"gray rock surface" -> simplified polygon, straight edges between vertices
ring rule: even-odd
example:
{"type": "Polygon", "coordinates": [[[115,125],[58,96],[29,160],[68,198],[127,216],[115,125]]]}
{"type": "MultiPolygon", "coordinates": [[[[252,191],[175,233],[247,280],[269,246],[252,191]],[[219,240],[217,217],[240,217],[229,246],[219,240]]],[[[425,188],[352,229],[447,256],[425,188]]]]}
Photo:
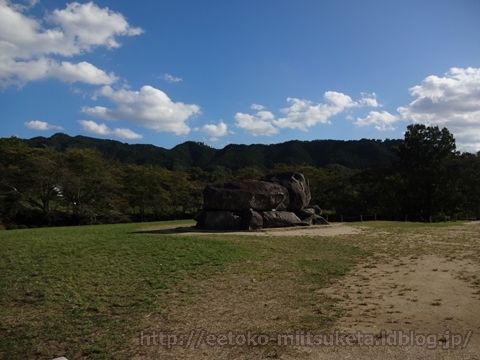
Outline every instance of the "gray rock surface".
{"type": "Polygon", "coordinates": [[[229,211],[219,210],[221,211],[203,210],[197,217],[197,227],[204,229],[215,230],[215,229],[222,230],[240,230],[242,227],[242,219],[239,215],[229,211]]]}
{"type": "Polygon", "coordinates": [[[203,193],[204,199],[203,209],[196,218],[198,228],[213,230],[258,230],[262,228],[299,226],[329,223],[320,216],[322,212],[318,205],[309,206],[311,199],[311,194],[308,180],[300,173],[289,172],[268,176],[261,180],[250,180],[238,181],[221,184],[214,184],[206,186],[203,193]]]}
{"type": "Polygon", "coordinates": [[[204,210],[211,210],[245,211],[251,209],[258,211],[272,210],[273,209],[283,210],[287,208],[289,200],[289,191],[284,187],[275,183],[257,180],[247,180],[215,185],[209,185],[205,188],[203,193],[204,197],[204,210]]]}
{"type": "Polygon", "coordinates": [[[288,173],[283,173],[272,175],[265,177],[266,181],[277,183],[288,189],[289,195],[289,203],[287,209],[292,211],[296,211],[304,208],[308,206],[311,200],[311,194],[310,187],[308,181],[303,174],[299,173],[291,172],[286,172],[288,173]]]}
{"type": "Polygon", "coordinates": [[[243,216],[243,224],[242,228],[245,230],[258,230],[262,228],[263,228],[264,224],[263,218],[261,214],[254,210],[250,209],[244,213],[243,216]]]}
{"type": "Polygon", "coordinates": [[[301,220],[295,213],[286,211],[266,211],[262,213],[263,219],[264,227],[268,228],[293,226],[304,225],[301,220]]]}

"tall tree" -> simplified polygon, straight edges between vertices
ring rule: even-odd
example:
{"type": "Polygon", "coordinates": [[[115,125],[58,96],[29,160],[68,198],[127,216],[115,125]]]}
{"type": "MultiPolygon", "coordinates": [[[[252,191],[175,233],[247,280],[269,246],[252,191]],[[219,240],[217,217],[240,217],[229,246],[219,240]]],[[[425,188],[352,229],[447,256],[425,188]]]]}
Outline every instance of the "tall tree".
{"type": "Polygon", "coordinates": [[[123,194],[127,199],[130,210],[129,211],[135,219],[142,221],[147,220],[154,220],[168,215],[168,211],[171,204],[171,197],[166,188],[164,173],[165,171],[159,167],[149,166],[145,166],[129,165],[124,168],[122,181],[123,185],[123,194]]]}
{"type": "Polygon", "coordinates": [[[73,216],[75,222],[80,223],[95,223],[99,221],[99,217],[107,218],[112,215],[119,212],[119,204],[122,200],[120,195],[119,177],[114,166],[108,162],[96,151],[88,149],[69,149],[65,155],[62,167],[62,175],[60,179],[60,186],[61,194],[68,208],[73,216]]]}
{"type": "Polygon", "coordinates": [[[10,202],[15,199],[19,203],[40,211],[46,222],[49,223],[54,219],[51,219],[52,202],[58,199],[59,191],[58,182],[60,171],[59,164],[60,154],[52,149],[48,148],[31,148],[27,147],[15,139],[10,139],[1,144],[0,149],[1,157],[2,176],[0,180],[4,196],[10,202]]]}
{"type": "Polygon", "coordinates": [[[427,126],[420,124],[408,125],[405,135],[404,143],[399,147],[400,171],[402,175],[403,189],[399,189],[404,193],[404,210],[407,215],[412,215],[428,221],[433,216],[450,210],[445,208],[445,198],[449,197],[452,190],[448,186],[448,179],[453,175],[449,173],[448,163],[456,155],[456,146],[454,137],[447,128],[440,129],[436,126],[427,126]]]}

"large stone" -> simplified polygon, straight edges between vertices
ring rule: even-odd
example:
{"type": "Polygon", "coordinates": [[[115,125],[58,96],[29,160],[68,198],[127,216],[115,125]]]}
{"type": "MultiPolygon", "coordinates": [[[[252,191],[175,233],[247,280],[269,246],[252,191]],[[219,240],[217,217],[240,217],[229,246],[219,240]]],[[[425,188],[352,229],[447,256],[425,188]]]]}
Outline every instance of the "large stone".
{"type": "Polygon", "coordinates": [[[287,189],[279,184],[270,182],[255,180],[246,180],[216,185],[209,185],[205,188],[203,193],[204,197],[204,209],[211,210],[245,211],[251,209],[258,211],[273,210],[283,210],[287,208],[289,199],[289,193],[287,189]]]}
{"type": "Polygon", "coordinates": [[[242,219],[239,215],[229,211],[212,211],[204,210],[196,217],[197,223],[197,227],[203,229],[216,230],[214,229],[223,230],[238,230],[242,229],[242,219]]]}
{"type": "Polygon", "coordinates": [[[315,210],[312,208],[306,208],[299,210],[295,211],[295,213],[299,218],[302,222],[307,223],[305,224],[313,225],[315,221],[315,217],[318,216],[315,214],[315,210]]]}
{"type": "Polygon", "coordinates": [[[310,187],[308,181],[303,174],[299,173],[291,172],[276,174],[267,176],[264,180],[272,182],[277,183],[288,189],[289,195],[289,203],[287,209],[293,211],[297,211],[304,208],[308,206],[311,200],[311,194],[310,187]]]}
{"type": "Polygon", "coordinates": [[[319,215],[315,214],[312,214],[308,216],[299,216],[299,217],[303,223],[310,225],[329,225],[328,221],[326,219],[319,215]]]}
{"type": "Polygon", "coordinates": [[[323,212],[321,208],[317,205],[313,205],[311,208],[315,211],[315,214],[320,215],[322,215],[323,212]]]}
{"type": "Polygon", "coordinates": [[[307,207],[297,211],[295,213],[302,221],[311,225],[324,225],[329,224],[328,221],[321,216],[322,212],[321,208],[319,206],[315,205],[311,207],[307,207]]]}
{"type": "Polygon", "coordinates": [[[263,222],[263,218],[261,214],[254,210],[250,209],[243,214],[242,215],[243,229],[248,230],[257,230],[263,228],[264,223],[263,222]]]}
{"type": "Polygon", "coordinates": [[[312,198],[308,181],[302,174],[291,172],[267,176],[262,180],[249,180],[232,182],[223,184],[209,185],[204,189],[204,204],[202,212],[196,217],[198,227],[203,229],[234,230],[255,230],[263,228],[296,226],[300,225],[329,224],[326,220],[320,216],[322,212],[318,206],[308,206],[312,198]]]}
{"type": "Polygon", "coordinates": [[[310,207],[311,208],[305,208],[295,211],[295,214],[302,220],[304,220],[315,216],[316,214],[315,209],[310,207]]]}
{"type": "Polygon", "coordinates": [[[262,213],[263,219],[264,228],[283,227],[296,226],[305,224],[295,213],[286,211],[266,211],[262,213]]]}
{"type": "Polygon", "coordinates": [[[312,223],[314,225],[330,225],[328,221],[326,219],[319,215],[315,215],[315,216],[312,223]]]}

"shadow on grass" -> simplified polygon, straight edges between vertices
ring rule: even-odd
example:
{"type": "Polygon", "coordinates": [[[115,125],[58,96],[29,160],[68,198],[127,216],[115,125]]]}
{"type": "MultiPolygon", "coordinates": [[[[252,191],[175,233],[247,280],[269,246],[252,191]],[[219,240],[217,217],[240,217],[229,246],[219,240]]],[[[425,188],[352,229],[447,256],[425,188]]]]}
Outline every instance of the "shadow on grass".
{"type": "Polygon", "coordinates": [[[212,230],[200,229],[194,226],[180,226],[182,227],[168,228],[148,230],[139,230],[132,232],[138,234],[159,234],[163,235],[176,234],[186,234],[190,233],[201,234],[216,234],[235,233],[242,232],[256,234],[254,233],[258,232],[262,230],[253,231],[243,230],[212,230]]]}

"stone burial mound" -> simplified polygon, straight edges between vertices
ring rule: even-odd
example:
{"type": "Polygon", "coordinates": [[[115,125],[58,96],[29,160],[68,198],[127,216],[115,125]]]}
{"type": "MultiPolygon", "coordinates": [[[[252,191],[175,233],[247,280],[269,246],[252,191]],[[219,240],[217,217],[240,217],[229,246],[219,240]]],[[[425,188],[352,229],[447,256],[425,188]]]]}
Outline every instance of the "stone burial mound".
{"type": "Polygon", "coordinates": [[[308,180],[300,173],[283,173],[267,176],[260,180],[247,180],[218,184],[207,185],[203,192],[204,201],[203,208],[196,218],[198,228],[212,230],[257,230],[263,228],[316,225],[329,223],[321,215],[321,209],[317,206],[310,206],[311,194],[308,180]]]}

